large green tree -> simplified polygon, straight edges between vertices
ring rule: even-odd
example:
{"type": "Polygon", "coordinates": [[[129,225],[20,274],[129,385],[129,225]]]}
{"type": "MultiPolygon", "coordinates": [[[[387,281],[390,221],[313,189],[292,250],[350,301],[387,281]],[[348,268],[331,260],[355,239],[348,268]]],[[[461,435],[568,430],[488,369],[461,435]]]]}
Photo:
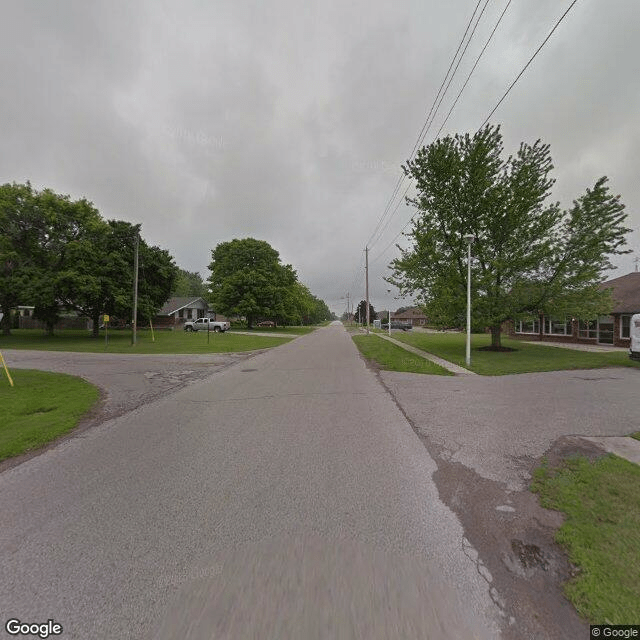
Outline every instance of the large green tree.
{"type": "Polygon", "coordinates": [[[69,273],[83,270],[85,265],[76,261],[74,255],[69,249],[75,243],[103,228],[103,221],[93,204],[84,199],[73,201],[66,195],[61,195],[47,189],[38,195],[39,204],[42,215],[43,231],[35,258],[35,271],[28,288],[30,301],[35,307],[34,316],[45,323],[49,333],[53,334],[54,326],[58,320],[63,309],[63,301],[76,293],[68,290],[69,273]]]}
{"type": "MultiPolygon", "coordinates": [[[[62,274],[63,299],[65,304],[93,320],[93,335],[97,337],[101,314],[106,314],[125,319],[131,318],[133,306],[134,258],[136,239],[139,235],[140,227],[124,221],[110,220],[94,227],[90,231],[68,245],[69,262],[74,266],[62,274]]],[[[169,297],[174,286],[178,269],[168,251],[155,247],[150,247],[140,237],[139,249],[138,320],[149,320],[169,297]]]]}
{"type": "MultiPolygon", "coordinates": [[[[367,304],[365,300],[361,300],[357,306],[354,311],[354,318],[360,322],[366,325],[367,317],[366,313],[367,311],[367,304]]],[[[369,303],[369,319],[370,323],[373,323],[377,316],[376,312],[373,306],[369,303]]]]}
{"type": "Polygon", "coordinates": [[[0,309],[3,315],[2,320],[2,330],[5,335],[9,335],[11,327],[11,310],[21,304],[29,304],[27,291],[36,271],[36,265],[40,241],[43,235],[43,221],[38,202],[38,195],[29,182],[25,184],[8,183],[0,186],[0,309]]]}
{"type": "MultiPolygon", "coordinates": [[[[3,314],[3,333],[10,333],[10,310],[21,304],[35,305],[35,316],[45,322],[51,333],[62,309],[73,309],[94,320],[94,336],[98,334],[100,315],[104,313],[130,319],[132,313],[133,259],[135,240],[139,233],[139,226],[122,221],[104,221],[95,207],[85,199],[74,201],[49,189],[38,191],[28,183],[0,185],[0,309],[3,314]]],[[[175,283],[177,268],[168,252],[157,247],[150,247],[140,239],[140,269],[138,315],[142,319],[150,319],[168,298],[175,283]]]]}
{"type": "Polygon", "coordinates": [[[217,311],[227,315],[237,315],[246,317],[250,329],[257,318],[275,318],[289,316],[291,302],[290,293],[297,280],[296,273],[291,265],[283,265],[280,261],[279,253],[266,242],[250,238],[244,238],[218,244],[212,252],[212,260],[209,266],[211,273],[208,279],[212,303],[217,311]]]}
{"type": "Polygon", "coordinates": [[[598,288],[606,270],[611,269],[610,256],[623,253],[626,233],[624,207],[619,198],[609,192],[606,177],[601,178],[566,210],[549,200],[554,182],[549,146],[537,141],[533,144],[522,143],[514,155],[504,158],[500,127],[488,125],[473,135],[447,136],[420,150],[402,169],[415,181],[417,196],[407,201],[416,208],[411,231],[406,234],[413,242],[391,265],[392,273],[388,280],[397,286],[403,295],[416,295],[432,322],[445,326],[465,324],[467,264],[467,234],[474,234],[472,270],[474,324],[491,328],[493,347],[499,347],[502,322],[529,314],[569,313],[584,317],[610,311],[610,295],[598,288]]]}

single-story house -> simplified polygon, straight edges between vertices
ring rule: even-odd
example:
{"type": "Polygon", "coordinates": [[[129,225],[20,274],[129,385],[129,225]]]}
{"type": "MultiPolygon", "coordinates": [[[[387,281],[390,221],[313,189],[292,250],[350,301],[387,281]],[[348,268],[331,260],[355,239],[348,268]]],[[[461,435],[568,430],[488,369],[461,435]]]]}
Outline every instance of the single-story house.
{"type": "Polygon", "coordinates": [[[406,310],[400,313],[391,313],[391,322],[400,322],[407,323],[414,327],[421,326],[425,326],[427,323],[427,318],[423,311],[419,307],[415,307],[406,310]]]}
{"type": "Polygon", "coordinates": [[[611,289],[614,306],[610,315],[586,319],[571,317],[559,318],[547,317],[543,315],[532,317],[511,323],[509,331],[512,337],[524,339],[591,344],[605,344],[627,348],[630,344],[630,324],[631,316],[640,312],[640,272],[633,272],[600,284],[601,289],[611,289]]]}
{"type": "Polygon", "coordinates": [[[160,328],[172,328],[183,324],[188,320],[194,320],[205,316],[212,317],[216,316],[209,309],[209,304],[203,297],[171,297],[162,307],[154,319],[154,325],[160,328]]]}

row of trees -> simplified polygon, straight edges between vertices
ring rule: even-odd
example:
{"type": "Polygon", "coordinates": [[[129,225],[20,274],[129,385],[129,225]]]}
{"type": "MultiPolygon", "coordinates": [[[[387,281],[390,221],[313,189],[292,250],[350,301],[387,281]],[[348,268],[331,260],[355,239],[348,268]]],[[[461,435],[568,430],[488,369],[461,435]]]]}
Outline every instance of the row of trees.
{"type": "Polygon", "coordinates": [[[0,187],[0,309],[3,313],[2,324],[4,335],[10,334],[10,310],[19,305],[35,306],[34,316],[44,322],[51,333],[63,310],[73,310],[93,320],[94,336],[98,335],[101,314],[107,314],[122,318],[132,318],[133,269],[135,245],[139,241],[139,260],[138,319],[148,321],[166,301],[174,287],[178,269],[169,253],[164,249],[148,245],[140,236],[140,226],[117,220],[105,221],[91,202],[84,199],[74,201],[49,189],[37,191],[28,182],[24,184],[5,184],[0,187]]]}
{"type": "Polygon", "coordinates": [[[245,316],[250,329],[257,320],[269,319],[283,325],[313,324],[334,318],[325,302],[313,296],[307,287],[298,281],[296,272],[291,265],[282,264],[278,252],[265,241],[247,238],[220,243],[212,251],[212,258],[209,268],[211,273],[208,281],[211,301],[216,311],[229,316],[245,316]]]}
{"type": "Polygon", "coordinates": [[[416,183],[417,197],[406,200],[416,208],[411,230],[406,234],[413,242],[391,265],[392,275],[387,280],[399,288],[401,294],[415,296],[432,324],[443,326],[463,326],[465,321],[467,276],[467,233],[476,236],[472,246],[473,325],[491,328],[493,347],[500,347],[501,323],[533,314],[570,315],[587,318],[610,312],[612,303],[609,293],[597,287],[611,268],[610,256],[629,252],[624,249],[626,233],[624,206],[609,190],[606,177],[601,178],[565,211],[558,202],[548,202],[554,182],[549,146],[537,141],[532,145],[522,142],[516,154],[503,159],[503,145],[500,127],[488,125],[474,135],[445,137],[420,150],[402,169],[416,183]]]}

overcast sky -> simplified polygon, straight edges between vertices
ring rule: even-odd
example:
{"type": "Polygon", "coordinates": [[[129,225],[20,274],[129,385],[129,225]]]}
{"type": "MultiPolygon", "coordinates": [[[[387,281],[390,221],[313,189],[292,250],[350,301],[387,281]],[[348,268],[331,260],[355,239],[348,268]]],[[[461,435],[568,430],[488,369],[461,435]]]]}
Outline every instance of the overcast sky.
{"type": "MultiPolygon", "coordinates": [[[[169,250],[180,267],[207,276],[211,250],[220,242],[249,236],[268,241],[297,270],[300,280],[338,312],[345,310],[347,291],[356,301],[364,297],[363,253],[408,158],[476,4],[476,0],[306,0],[115,1],[18,0],[2,2],[2,37],[0,41],[0,183],[31,181],[34,186],[92,200],[103,216],[141,223],[144,239],[169,250]]],[[[490,121],[502,124],[506,152],[515,151],[520,141],[549,143],[555,167],[555,197],[566,207],[604,174],[627,207],[631,255],[618,258],[616,276],[631,272],[640,249],[640,6],[639,0],[579,0],[490,121]]],[[[566,8],[571,0],[513,0],[442,133],[475,132],[566,8]]],[[[395,252],[392,241],[411,217],[412,210],[402,203],[370,251],[370,293],[375,309],[401,306],[382,279],[395,252]]],[[[490,0],[424,142],[431,143],[508,0],[490,0]]]]}

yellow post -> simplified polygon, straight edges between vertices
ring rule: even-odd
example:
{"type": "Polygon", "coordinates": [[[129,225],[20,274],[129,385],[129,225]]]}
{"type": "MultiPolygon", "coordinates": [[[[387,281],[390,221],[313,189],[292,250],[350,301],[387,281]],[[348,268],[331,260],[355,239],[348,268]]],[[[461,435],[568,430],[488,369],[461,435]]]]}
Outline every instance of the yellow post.
{"type": "Polygon", "coordinates": [[[13,387],[14,383],[12,379],[1,352],[0,353],[0,359],[2,362],[5,371],[11,386],[13,387]]]}
{"type": "Polygon", "coordinates": [[[151,318],[150,320],[150,326],[152,337],[152,342],[155,342],[155,340],[153,328],[151,318]]]}

